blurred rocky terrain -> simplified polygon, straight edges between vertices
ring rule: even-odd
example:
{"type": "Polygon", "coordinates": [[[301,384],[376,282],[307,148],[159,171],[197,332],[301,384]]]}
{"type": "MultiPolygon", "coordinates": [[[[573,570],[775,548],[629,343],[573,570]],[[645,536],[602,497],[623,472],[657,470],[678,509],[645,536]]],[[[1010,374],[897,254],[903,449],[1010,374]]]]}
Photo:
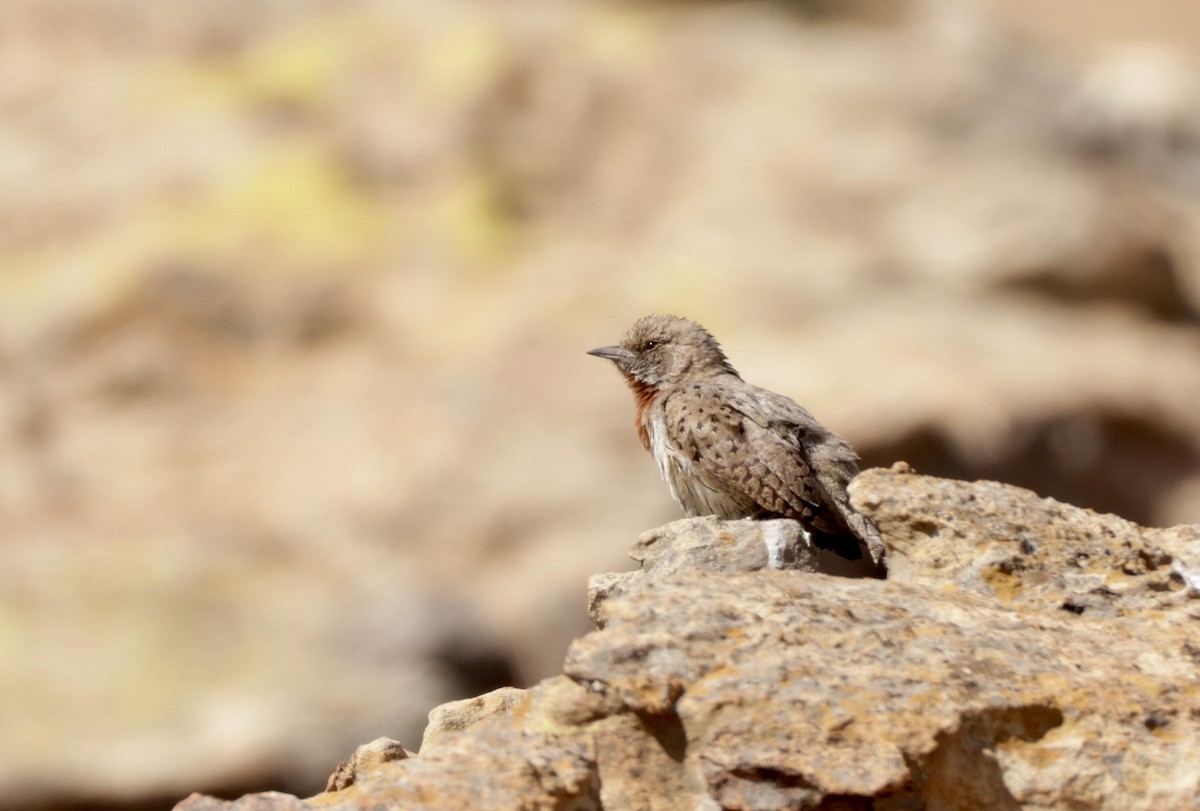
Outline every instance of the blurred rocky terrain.
{"type": "Polygon", "coordinates": [[[1200,525],[1153,531],[994,482],[968,483],[913,475],[899,469],[869,471],[853,484],[855,504],[877,520],[894,561],[888,581],[835,577],[773,558],[767,526],[795,523],[685,519],[646,534],[634,548],[641,570],[594,579],[590,597],[602,629],[574,641],[561,674],[524,691],[510,688],[436,708],[416,756],[384,738],[362,748],[333,777],[326,792],[305,802],[283,794],[248,796],[231,803],[194,795],[179,810],[419,807],[431,809],[797,809],[1186,809],[1200,797],[1200,654],[1195,631],[1200,618],[1200,525]]]}
{"type": "Polygon", "coordinates": [[[1200,521],[1200,80],[1188,32],[1200,31],[1200,10],[1181,2],[1088,4],[1074,19],[1027,2],[783,3],[443,2],[8,0],[0,10],[0,690],[0,804],[8,808],[163,807],[193,788],[226,795],[273,787],[304,795],[357,744],[385,735],[415,746],[430,706],[558,673],[567,642],[588,630],[583,587],[589,574],[622,568],[628,539],[679,516],[633,433],[631,398],[610,367],[584,355],[649,311],[677,312],[707,324],[747,380],[793,396],[880,466],[905,458],[924,474],[1001,480],[1152,526],[1200,521]]]}

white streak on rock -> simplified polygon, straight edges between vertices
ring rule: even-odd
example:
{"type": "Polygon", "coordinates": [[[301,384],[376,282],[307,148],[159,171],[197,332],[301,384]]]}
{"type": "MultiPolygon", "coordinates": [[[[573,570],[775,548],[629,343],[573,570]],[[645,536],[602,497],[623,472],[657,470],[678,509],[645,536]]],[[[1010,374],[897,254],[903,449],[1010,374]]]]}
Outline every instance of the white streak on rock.
{"type": "Polygon", "coordinates": [[[1200,567],[1187,568],[1177,559],[1172,562],[1171,569],[1181,578],[1185,585],[1187,590],[1194,594],[1200,594],[1200,567]]]}
{"type": "Polygon", "coordinates": [[[765,522],[763,526],[762,537],[767,550],[768,562],[768,567],[774,569],[783,569],[783,564],[786,541],[779,523],[775,522],[765,522]]]}

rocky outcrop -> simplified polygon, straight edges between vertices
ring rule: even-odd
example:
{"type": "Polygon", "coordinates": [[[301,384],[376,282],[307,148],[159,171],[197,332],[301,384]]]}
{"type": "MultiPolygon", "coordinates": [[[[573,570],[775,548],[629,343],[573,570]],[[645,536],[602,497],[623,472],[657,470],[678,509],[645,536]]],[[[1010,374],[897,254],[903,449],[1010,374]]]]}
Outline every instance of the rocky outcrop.
{"type": "Polygon", "coordinates": [[[676,572],[697,571],[720,573],[733,571],[747,572],[765,569],[786,569],[854,577],[876,577],[875,563],[866,558],[852,561],[815,546],[797,522],[788,519],[757,521],[750,519],[723,521],[712,516],[680,520],[645,533],[631,547],[630,556],[641,565],[637,571],[596,575],[589,580],[588,616],[601,628],[606,622],[605,604],[613,597],[648,589],[676,572]]]}
{"type": "Polygon", "coordinates": [[[603,627],[572,643],[561,674],[524,691],[510,689],[436,709],[418,755],[408,759],[393,741],[372,746],[397,757],[356,757],[326,793],[308,800],[266,793],[228,802],[193,795],[180,810],[267,808],[594,809],[1171,809],[1194,808],[1200,792],[1200,527],[1149,530],[1002,484],[960,482],[919,476],[899,467],[863,473],[852,486],[853,502],[879,524],[887,544],[890,575],[886,581],[824,574],[794,528],[751,521],[683,520],[643,536],[635,548],[641,571],[593,579],[589,609],[603,627]]]}
{"type": "MultiPolygon", "coordinates": [[[[993,482],[968,482],[903,475],[903,465],[890,474],[871,470],[854,481],[852,500],[856,508],[873,516],[888,539],[889,581],[943,588],[949,586],[997,601],[1022,612],[1062,610],[1095,617],[1142,616],[1184,608],[1200,587],[1200,525],[1187,525],[1164,529],[1147,529],[1117,517],[1080,509],[1049,499],[1041,499],[1029,491],[993,482]]],[[[1187,615],[1200,618],[1200,604],[1193,604],[1187,615]]]]}

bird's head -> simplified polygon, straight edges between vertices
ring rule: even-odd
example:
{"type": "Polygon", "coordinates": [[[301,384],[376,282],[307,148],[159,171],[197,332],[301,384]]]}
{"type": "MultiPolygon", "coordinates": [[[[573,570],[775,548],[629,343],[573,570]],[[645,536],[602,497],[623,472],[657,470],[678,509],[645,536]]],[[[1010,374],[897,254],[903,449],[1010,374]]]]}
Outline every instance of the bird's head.
{"type": "Polygon", "coordinates": [[[619,344],[590,350],[588,354],[611,360],[630,382],[656,387],[678,383],[691,377],[718,374],[738,375],[728,361],[718,343],[709,332],[697,323],[677,316],[652,315],[639,319],[623,337],[619,344]]]}

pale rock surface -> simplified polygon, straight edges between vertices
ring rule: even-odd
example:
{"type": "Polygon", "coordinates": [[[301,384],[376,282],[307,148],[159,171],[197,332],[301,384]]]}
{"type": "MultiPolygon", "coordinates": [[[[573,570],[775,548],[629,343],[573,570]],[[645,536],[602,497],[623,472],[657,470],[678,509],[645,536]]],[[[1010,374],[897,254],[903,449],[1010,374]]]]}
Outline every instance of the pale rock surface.
{"type": "Polygon", "coordinates": [[[343,789],[305,800],[278,794],[251,795],[230,803],[195,795],[179,810],[403,807],[438,809],[869,809],[1193,809],[1200,795],[1200,602],[1194,580],[1200,527],[1149,530],[1005,485],[926,478],[902,466],[866,471],[852,486],[853,503],[879,523],[894,569],[887,581],[768,566],[763,524],[684,520],[643,535],[633,549],[642,571],[595,581],[591,601],[605,627],[572,643],[562,673],[527,690],[501,691],[434,710],[420,756],[374,764],[343,789]]]}
{"type": "Polygon", "coordinates": [[[389,762],[413,756],[399,742],[385,736],[368,743],[357,747],[350,759],[339,765],[326,783],[326,792],[340,791],[354,784],[357,780],[360,772],[372,771],[389,762]]]}
{"type": "Polygon", "coordinates": [[[598,626],[604,626],[604,605],[610,598],[643,589],[675,572],[694,570],[717,572],[783,569],[858,577],[873,576],[874,568],[869,560],[850,561],[815,546],[798,522],[789,519],[722,521],[712,515],[675,521],[642,534],[630,550],[630,557],[641,564],[640,569],[632,572],[598,574],[589,579],[588,614],[598,626]]]}
{"type": "Polygon", "coordinates": [[[525,698],[525,691],[514,687],[503,687],[480,696],[442,704],[430,711],[429,722],[424,731],[419,752],[426,756],[438,745],[439,741],[451,738],[489,717],[506,712],[525,698]]]}
{"type": "MultiPolygon", "coordinates": [[[[851,487],[852,504],[875,520],[888,540],[889,581],[971,591],[1019,610],[1040,611],[1059,608],[1079,614],[1121,616],[1183,608],[1196,591],[1189,578],[1200,561],[1200,525],[1183,525],[1166,529],[1145,529],[1129,521],[1042,498],[1027,490],[991,482],[965,482],[874,470],[860,474],[851,487]]],[[[1188,610],[1200,618],[1200,605],[1188,610]]]]}

